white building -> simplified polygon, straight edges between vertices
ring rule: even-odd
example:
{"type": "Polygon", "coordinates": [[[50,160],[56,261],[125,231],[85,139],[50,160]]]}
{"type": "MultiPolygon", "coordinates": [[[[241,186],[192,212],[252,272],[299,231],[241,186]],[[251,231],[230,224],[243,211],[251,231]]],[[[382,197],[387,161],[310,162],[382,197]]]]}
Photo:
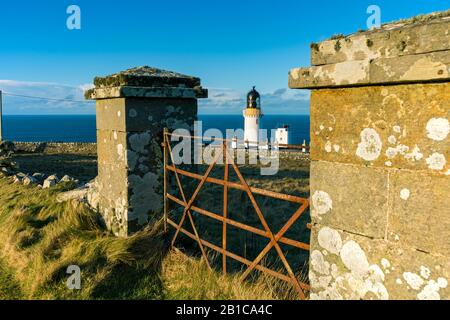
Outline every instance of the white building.
{"type": "Polygon", "coordinates": [[[288,145],[290,142],[289,126],[286,125],[281,128],[277,128],[275,132],[275,135],[274,144],[276,147],[283,148],[283,145],[288,145]]]}
{"type": "Polygon", "coordinates": [[[246,148],[257,148],[259,141],[259,135],[260,121],[262,116],[261,107],[261,103],[260,94],[255,90],[254,86],[253,89],[248,93],[247,98],[247,105],[243,112],[244,120],[245,118],[244,131],[244,140],[246,148]]]}

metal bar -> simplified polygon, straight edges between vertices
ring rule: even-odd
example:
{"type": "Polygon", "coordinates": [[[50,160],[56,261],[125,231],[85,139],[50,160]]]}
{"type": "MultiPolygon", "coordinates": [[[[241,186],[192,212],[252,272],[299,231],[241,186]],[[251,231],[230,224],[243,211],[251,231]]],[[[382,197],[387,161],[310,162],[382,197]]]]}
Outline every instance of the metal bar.
{"type": "MultiPolygon", "coordinates": [[[[267,232],[257,228],[226,218],[226,219],[222,216],[211,212],[204,209],[199,208],[195,206],[192,206],[191,209],[196,212],[203,215],[222,222],[226,222],[226,224],[236,227],[241,229],[258,235],[263,237],[270,238],[267,232]]],[[[310,245],[305,243],[290,239],[289,238],[281,237],[279,240],[279,242],[307,251],[311,250],[310,249],[310,245]]],[[[184,207],[183,201],[170,194],[167,194],[168,199],[184,207]]]]}
{"type": "MultiPolygon", "coordinates": [[[[278,242],[289,229],[298,219],[304,211],[306,209],[307,205],[302,205],[294,214],[275,236],[275,242],[278,242]]],[[[253,262],[251,266],[246,270],[242,276],[244,280],[250,273],[253,269],[262,259],[270,250],[274,245],[275,244],[271,241],[261,252],[258,256],[253,262]]]]}
{"type": "MultiPolygon", "coordinates": [[[[200,238],[192,216],[190,210],[189,210],[196,198],[200,190],[203,186],[206,180],[213,168],[222,153],[218,152],[210,166],[208,168],[205,174],[191,198],[188,204],[187,203],[183,188],[177,172],[175,172],[176,179],[184,202],[185,202],[185,209],[181,220],[179,226],[180,229],[182,227],[186,214],[188,217],[190,222],[197,239],[200,248],[203,256],[208,267],[212,270],[207,257],[206,253],[200,240],[200,238]]],[[[172,151],[170,144],[168,140],[168,135],[165,135],[165,141],[168,147],[171,160],[174,166],[174,161],[172,151]]],[[[172,246],[173,246],[178,236],[180,230],[178,228],[172,241],[172,246]]]]}
{"type": "MultiPolygon", "coordinates": [[[[269,197],[276,199],[283,200],[301,204],[309,202],[307,199],[291,195],[283,194],[271,191],[253,187],[249,187],[252,193],[269,197]]],[[[225,184],[230,188],[245,191],[245,187],[238,183],[230,182],[226,182],[220,179],[208,177],[206,181],[214,184],[224,186],[225,184]]],[[[176,172],[181,175],[189,177],[194,179],[201,180],[203,176],[180,169],[170,165],[166,168],[172,172],[176,172]]]]}
{"type": "MultiPolygon", "coordinates": [[[[202,243],[207,247],[215,251],[226,255],[226,256],[246,265],[250,265],[252,262],[240,256],[225,250],[205,240],[201,239],[202,243]]],[[[260,265],[256,266],[257,271],[258,270],[266,273],[277,278],[286,282],[291,283],[291,279],[290,277],[260,265]]],[[[181,232],[195,241],[195,235],[194,235],[185,229],[181,228],[181,232]]],[[[302,289],[306,290],[310,290],[310,285],[300,282],[302,289]]],[[[167,219],[169,224],[176,228],[177,224],[171,220],[167,219]]]]}
{"type": "MultiPolygon", "coordinates": [[[[270,238],[270,242],[272,243],[290,276],[293,284],[302,299],[306,298],[297,278],[295,276],[290,266],[279,245],[275,239],[273,234],[270,229],[255,199],[253,194],[250,189],[246,181],[242,175],[239,169],[232,158],[230,160],[234,170],[236,173],[241,183],[245,188],[247,193],[254,208],[264,228],[269,234],[270,238]]],[[[249,268],[255,268],[254,262],[249,268]]]]}
{"type": "Polygon", "coordinates": [[[0,89],[0,142],[3,141],[3,110],[2,96],[2,92],[0,89]]]}
{"type": "MultiPolygon", "coordinates": [[[[179,225],[179,228],[182,226],[186,215],[188,215],[191,225],[196,236],[196,239],[198,243],[204,259],[209,269],[212,270],[210,265],[205,251],[201,242],[196,228],[188,206],[186,205],[182,218],[179,225]]],[[[177,173],[175,173],[176,178],[184,203],[186,204],[186,198],[184,192],[181,182],[177,173]]],[[[169,150],[169,152],[172,163],[175,163],[173,157],[172,150],[167,135],[164,135],[166,144],[169,150]]],[[[173,247],[179,232],[178,228],[171,244],[173,247]]],[[[196,196],[196,193],[191,200],[192,204],[196,196]]],[[[200,182],[198,190],[202,186],[202,182],[200,182]]]]}
{"type": "MultiPolygon", "coordinates": [[[[225,164],[224,169],[224,178],[225,186],[224,184],[223,205],[223,220],[222,241],[222,245],[224,252],[227,250],[227,228],[228,206],[228,185],[225,183],[228,182],[229,176],[229,168],[227,156],[227,146],[225,141],[224,143],[225,164]]],[[[224,253],[222,256],[223,259],[222,264],[223,273],[226,274],[227,270],[227,257],[224,253]]]]}
{"type": "Polygon", "coordinates": [[[167,161],[168,161],[167,152],[166,137],[168,130],[167,128],[164,128],[163,135],[163,151],[164,171],[164,232],[167,233],[168,229],[167,227],[168,211],[167,187],[168,170],[166,168],[168,164],[167,161]]]}

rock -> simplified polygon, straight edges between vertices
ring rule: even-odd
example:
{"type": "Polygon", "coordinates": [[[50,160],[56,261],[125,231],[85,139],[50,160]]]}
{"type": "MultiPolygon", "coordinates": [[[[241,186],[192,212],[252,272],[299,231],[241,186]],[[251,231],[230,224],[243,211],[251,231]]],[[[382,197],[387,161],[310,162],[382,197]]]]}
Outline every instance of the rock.
{"type": "Polygon", "coordinates": [[[50,176],[43,182],[43,189],[47,189],[55,186],[58,182],[58,178],[54,175],[50,176]]]}
{"type": "Polygon", "coordinates": [[[56,199],[58,203],[59,202],[65,202],[71,200],[76,200],[82,202],[86,202],[86,200],[87,194],[89,189],[87,187],[83,187],[81,188],[62,193],[59,194],[56,199]]]}
{"type": "Polygon", "coordinates": [[[9,176],[13,174],[13,172],[10,168],[6,167],[1,167],[0,170],[0,174],[2,174],[4,176],[9,176]]]}
{"type": "Polygon", "coordinates": [[[22,172],[19,172],[18,174],[17,172],[17,176],[21,178],[21,180],[27,176],[28,175],[22,172]]]}
{"type": "Polygon", "coordinates": [[[67,175],[66,175],[58,182],[62,183],[60,182],[71,182],[75,180],[71,177],[67,175]]]}
{"type": "Polygon", "coordinates": [[[16,175],[12,176],[13,183],[15,184],[22,183],[22,177],[19,176],[19,175],[16,175]]]}
{"type": "Polygon", "coordinates": [[[9,156],[13,153],[14,153],[16,149],[14,143],[10,141],[0,141],[0,156],[9,156]]]}
{"type": "Polygon", "coordinates": [[[28,176],[28,175],[22,179],[22,181],[23,185],[27,186],[30,185],[37,184],[38,181],[32,176],[28,176]]]}
{"type": "Polygon", "coordinates": [[[42,183],[45,179],[45,175],[41,173],[35,173],[31,176],[34,178],[40,183],[42,183]]]}
{"type": "Polygon", "coordinates": [[[55,175],[51,175],[46,179],[51,179],[57,181],[55,182],[59,182],[59,177],[58,179],[57,175],[53,174],[55,175]]]}
{"type": "Polygon", "coordinates": [[[88,187],[88,191],[86,196],[87,202],[91,208],[98,211],[99,207],[100,197],[100,193],[98,187],[97,181],[98,180],[94,179],[85,185],[88,187]]]}

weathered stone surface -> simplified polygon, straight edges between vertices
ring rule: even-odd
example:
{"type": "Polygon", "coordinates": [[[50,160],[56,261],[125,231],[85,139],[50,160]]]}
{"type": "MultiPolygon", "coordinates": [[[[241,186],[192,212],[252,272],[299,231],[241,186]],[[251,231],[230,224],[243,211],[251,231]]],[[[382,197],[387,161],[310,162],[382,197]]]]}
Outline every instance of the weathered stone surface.
{"type": "Polygon", "coordinates": [[[356,86],[380,84],[396,84],[429,81],[450,80],[450,50],[446,51],[425,54],[367,60],[347,61],[339,63],[307,68],[299,68],[291,70],[289,74],[289,88],[309,89],[335,87],[356,86]]]}
{"type": "Polygon", "coordinates": [[[45,189],[53,187],[57,184],[59,180],[58,179],[55,175],[51,175],[53,176],[50,176],[46,179],[44,180],[43,184],[43,188],[45,189]]]}
{"type": "Polygon", "coordinates": [[[185,129],[192,132],[194,123],[197,118],[197,98],[207,96],[207,90],[201,88],[199,79],[171,72],[146,67],[133,69],[108,77],[95,80],[96,88],[86,93],[87,98],[97,99],[97,131],[99,174],[94,185],[91,200],[88,193],[88,202],[98,208],[102,214],[109,229],[119,236],[127,236],[161,217],[163,204],[163,157],[161,145],[164,127],[172,131],[176,129],[185,129]]]}
{"type": "Polygon", "coordinates": [[[450,50],[450,11],[419,17],[413,20],[409,20],[401,21],[384,25],[381,29],[353,34],[346,37],[341,36],[312,45],[311,56],[311,64],[316,66],[320,65],[333,64],[349,61],[366,60],[403,56],[446,50],[450,50]]]}
{"type": "Polygon", "coordinates": [[[58,154],[72,154],[76,153],[89,154],[96,154],[96,143],[73,143],[51,142],[14,142],[17,152],[35,153],[58,154]]]}
{"type": "Polygon", "coordinates": [[[385,26],[380,30],[334,39],[312,47],[313,64],[324,64],[306,69],[294,69],[290,75],[290,86],[294,88],[314,88],[311,98],[311,215],[314,226],[311,241],[310,280],[313,299],[450,299],[449,277],[450,273],[450,195],[450,80],[450,11],[442,14],[417,18],[385,26]]]}
{"type": "Polygon", "coordinates": [[[323,160],[331,162],[349,163],[379,167],[424,170],[438,174],[448,174],[450,167],[450,125],[450,82],[440,84],[425,84],[316,90],[311,95],[311,156],[313,160],[323,160]]]}
{"type": "Polygon", "coordinates": [[[32,176],[26,175],[28,176],[25,176],[22,180],[23,185],[27,186],[32,185],[38,183],[37,179],[36,179],[32,176]]]}
{"type": "Polygon", "coordinates": [[[82,202],[86,201],[86,197],[88,192],[88,188],[84,187],[81,188],[65,192],[58,194],[56,198],[57,202],[61,202],[60,203],[72,200],[74,200],[82,202]]]}
{"type": "Polygon", "coordinates": [[[313,222],[351,232],[375,238],[384,238],[387,224],[388,174],[386,170],[319,161],[312,161],[310,172],[311,206],[311,218],[313,222]]]}
{"type": "Polygon", "coordinates": [[[388,231],[388,239],[403,246],[409,246],[424,251],[443,255],[450,256],[450,176],[437,176],[422,172],[401,170],[402,171],[394,170],[390,176],[390,201],[388,231]]]}
{"type": "Polygon", "coordinates": [[[106,77],[96,77],[93,84],[97,87],[111,87],[122,86],[145,87],[183,87],[192,88],[200,85],[200,78],[190,76],[174,72],[146,66],[129,69],[106,77]]]}
{"type": "Polygon", "coordinates": [[[444,256],[427,254],[413,249],[383,240],[375,240],[365,237],[352,234],[326,226],[315,224],[312,231],[310,268],[311,294],[311,299],[315,300],[334,299],[358,300],[381,299],[401,300],[408,299],[434,300],[450,298],[450,288],[448,282],[450,278],[450,259],[444,256]]]}
{"type": "Polygon", "coordinates": [[[446,51],[409,56],[405,56],[396,58],[385,58],[372,61],[370,65],[370,73],[369,80],[371,84],[386,83],[418,82],[450,79],[450,50],[446,51]]]}
{"type": "Polygon", "coordinates": [[[119,168],[126,168],[127,164],[127,137],[126,139],[127,133],[120,131],[111,130],[97,129],[97,137],[98,145],[97,149],[98,159],[98,165],[113,164],[119,168]]]}
{"type": "Polygon", "coordinates": [[[161,132],[166,127],[172,130],[183,128],[193,131],[192,124],[197,118],[198,103],[196,99],[161,99],[120,98],[114,99],[98,100],[96,109],[97,115],[97,129],[102,130],[131,131],[145,131],[152,127],[152,131],[161,132]]]}
{"type": "Polygon", "coordinates": [[[123,86],[119,87],[97,88],[88,90],[85,95],[86,99],[96,100],[97,99],[102,99],[119,98],[128,97],[151,98],[184,98],[188,99],[201,98],[208,98],[208,91],[200,87],[192,88],[185,88],[143,87],[133,87],[123,86]]]}
{"type": "Polygon", "coordinates": [[[85,96],[88,99],[102,99],[128,97],[153,98],[206,98],[208,94],[207,90],[201,87],[199,78],[189,76],[178,73],[145,66],[130,69],[105,77],[95,77],[94,82],[95,88],[86,91],[85,96]]]}

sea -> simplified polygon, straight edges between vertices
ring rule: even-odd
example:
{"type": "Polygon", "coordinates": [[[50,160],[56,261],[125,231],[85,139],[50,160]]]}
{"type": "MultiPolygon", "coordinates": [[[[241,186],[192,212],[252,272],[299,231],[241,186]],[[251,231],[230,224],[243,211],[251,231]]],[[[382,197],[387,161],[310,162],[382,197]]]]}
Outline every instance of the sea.
{"type": "MultiPolygon", "coordinates": [[[[8,140],[22,142],[96,142],[96,120],[95,115],[3,115],[3,139],[8,140]]],[[[268,139],[270,139],[271,130],[288,125],[290,129],[290,144],[302,144],[305,140],[309,143],[309,129],[310,117],[307,115],[265,115],[262,119],[261,124],[261,128],[268,130],[268,139]]],[[[198,120],[202,121],[203,132],[211,128],[219,129],[225,137],[226,129],[242,129],[244,125],[244,120],[242,115],[199,115],[198,120]]]]}

